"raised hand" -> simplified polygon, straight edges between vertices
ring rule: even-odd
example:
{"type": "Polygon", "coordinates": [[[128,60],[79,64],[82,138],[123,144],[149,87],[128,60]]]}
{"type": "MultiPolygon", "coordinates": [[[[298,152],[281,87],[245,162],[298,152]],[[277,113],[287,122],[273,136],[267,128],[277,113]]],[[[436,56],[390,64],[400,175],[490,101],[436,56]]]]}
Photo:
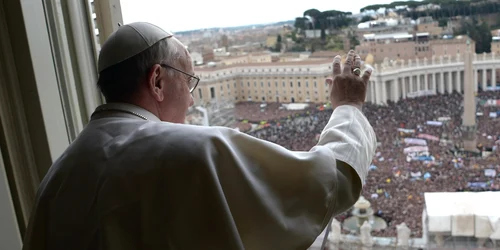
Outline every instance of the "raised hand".
{"type": "Polygon", "coordinates": [[[366,69],[361,77],[361,59],[352,49],[348,54],[342,70],[341,63],[341,58],[338,54],[333,61],[333,74],[332,72],[333,79],[331,78],[325,79],[329,87],[330,99],[333,109],[342,105],[352,105],[361,109],[364,102],[365,102],[367,86],[372,72],[371,68],[366,69]]]}

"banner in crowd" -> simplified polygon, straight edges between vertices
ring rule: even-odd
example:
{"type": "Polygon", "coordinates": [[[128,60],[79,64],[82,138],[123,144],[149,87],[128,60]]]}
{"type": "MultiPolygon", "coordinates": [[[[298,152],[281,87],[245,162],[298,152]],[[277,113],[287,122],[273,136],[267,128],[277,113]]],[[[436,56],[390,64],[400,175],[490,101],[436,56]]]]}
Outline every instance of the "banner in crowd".
{"type": "Polygon", "coordinates": [[[406,161],[409,162],[416,161],[429,162],[434,163],[435,159],[434,157],[430,156],[423,156],[413,157],[407,156],[406,161]]]}
{"type": "Polygon", "coordinates": [[[489,115],[490,118],[495,118],[500,117],[500,110],[496,111],[497,112],[493,111],[495,112],[490,112],[489,115]]]}
{"type": "Polygon", "coordinates": [[[492,99],[488,99],[485,105],[486,106],[500,106],[500,100],[492,99]]]}
{"type": "Polygon", "coordinates": [[[406,154],[414,152],[428,152],[429,150],[427,146],[414,146],[410,147],[404,148],[404,153],[406,154]]]}
{"type": "Polygon", "coordinates": [[[434,157],[430,156],[420,156],[418,157],[414,160],[423,161],[434,161],[434,157]]]}
{"type": "Polygon", "coordinates": [[[423,151],[419,152],[411,152],[407,154],[409,156],[413,158],[416,158],[422,156],[430,156],[430,153],[426,151],[423,151]]]}
{"type": "Polygon", "coordinates": [[[430,126],[442,126],[443,123],[439,121],[427,121],[426,124],[430,126]]]}
{"type": "Polygon", "coordinates": [[[417,137],[418,138],[434,141],[439,141],[440,139],[436,136],[431,135],[427,134],[421,134],[417,135],[417,137]]]}
{"type": "Polygon", "coordinates": [[[424,139],[410,138],[405,138],[404,141],[407,144],[418,145],[423,146],[427,146],[427,141],[423,140],[424,139]]]}
{"type": "Polygon", "coordinates": [[[449,121],[452,119],[449,117],[440,117],[439,116],[438,121],[442,122],[449,121]]]}
{"type": "Polygon", "coordinates": [[[494,169],[485,169],[484,171],[484,175],[488,177],[492,177],[492,178],[496,177],[496,170],[494,169]]]}
{"type": "Polygon", "coordinates": [[[416,178],[418,178],[422,176],[421,172],[419,171],[417,172],[410,172],[411,177],[416,178]]]}
{"type": "Polygon", "coordinates": [[[415,133],[415,130],[413,129],[407,129],[399,128],[397,129],[399,132],[408,133],[406,134],[411,134],[415,133]]]}
{"type": "Polygon", "coordinates": [[[434,94],[433,90],[420,90],[422,91],[418,91],[407,93],[407,98],[414,98],[418,97],[434,95],[434,94]]]}
{"type": "Polygon", "coordinates": [[[488,184],[485,182],[468,182],[468,185],[466,186],[473,188],[487,188],[488,184]]]}
{"type": "Polygon", "coordinates": [[[485,88],[487,89],[485,90],[490,91],[499,91],[500,89],[500,87],[498,86],[490,86],[485,88]]]}

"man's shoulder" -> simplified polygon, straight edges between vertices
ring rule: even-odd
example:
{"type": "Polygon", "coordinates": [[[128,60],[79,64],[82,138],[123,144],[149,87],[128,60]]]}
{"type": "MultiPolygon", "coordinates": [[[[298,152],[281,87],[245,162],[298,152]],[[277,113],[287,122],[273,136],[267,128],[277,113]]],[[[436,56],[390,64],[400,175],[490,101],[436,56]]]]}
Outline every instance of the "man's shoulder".
{"type": "Polygon", "coordinates": [[[86,128],[82,135],[82,140],[78,140],[76,147],[97,151],[105,151],[108,156],[112,153],[124,152],[128,152],[132,151],[136,153],[143,152],[145,153],[159,150],[165,152],[169,152],[163,155],[174,154],[183,150],[194,151],[202,150],[215,141],[219,141],[240,133],[233,129],[224,127],[208,126],[200,126],[184,124],[178,124],[166,122],[151,122],[123,121],[121,122],[105,122],[91,126],[86,128]]]}
{"type": "Polygon", "coordinates": [[[215,139],[221,139],[226,136],[235,133],[239,133],[235,130],[230,128],[225,127],[211,126],[200,126],[185,124],[177,124],[161,122],[159,123],[152,123],[144,128],[155,134],[160,138],[162,138],[165,140],[158,140],[158,143],[166,144],[174,144],[178,143],[182,145],[186,145],[190,143],[194,145],[199,144],[203,144],[215,139]]]}
{"type": "Polygon", "coordinates": [[[232,129],[224,127],[212,126],[201,126],[186,124],[179,124],[164,122],[153,123],[149,124],[148,129],[150,129],[164,135],[171,135],[171,134],[179,136],[188,136],[192,138],[197,136],[206,137],[219,136],[221,132],[227,131],[232,129]]]}

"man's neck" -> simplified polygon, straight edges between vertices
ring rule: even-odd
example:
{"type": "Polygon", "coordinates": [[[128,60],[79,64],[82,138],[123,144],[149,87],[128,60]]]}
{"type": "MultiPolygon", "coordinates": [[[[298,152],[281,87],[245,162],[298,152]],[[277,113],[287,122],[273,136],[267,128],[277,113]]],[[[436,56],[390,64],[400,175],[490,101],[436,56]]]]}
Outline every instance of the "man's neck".
{"type": "Polygon", "coordinates": [[[147,121],[148,120],[155,121],[160,121],[159,117],[155,114],[148,110],[143,107],[133,103],[127,102],[109,102],[105,104],[100,106],[95,110],[98,111],[103,110],[118,111],[122,111],[134,114],[134,113],[138,115],[135,116],[141,117],[145,117],[147,121]]]}

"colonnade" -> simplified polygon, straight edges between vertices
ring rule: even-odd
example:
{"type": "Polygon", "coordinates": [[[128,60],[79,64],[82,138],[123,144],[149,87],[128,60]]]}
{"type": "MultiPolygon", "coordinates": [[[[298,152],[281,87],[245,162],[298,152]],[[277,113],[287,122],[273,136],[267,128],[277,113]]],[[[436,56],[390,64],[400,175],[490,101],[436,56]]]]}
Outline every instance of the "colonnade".
{"type": "MultiPolygon", "coordinates": [[[[428,61],[427,59],[404,62],[390,63],[386,60],[384,63],[375,65],[375,71],[368,86],[367,95],[367,101],[378,104],[384,104],[388,101],[397,101],[400,99],[413,98],[419,96],[449,93],[456,91],[462,94],[464,87],[464,62],[460,55],[453,57],[445,57],[433,58],[428,61]]],[[[473,63],[474,81],[476,91],[481,90],[486,91],[496,89],[500,89],[497,85],[500,81],[496,79],[500,72],[496,72],[500,69],[500,56],[496,56],[493,53],[480,55],[475,54],[473,63]]]]}

